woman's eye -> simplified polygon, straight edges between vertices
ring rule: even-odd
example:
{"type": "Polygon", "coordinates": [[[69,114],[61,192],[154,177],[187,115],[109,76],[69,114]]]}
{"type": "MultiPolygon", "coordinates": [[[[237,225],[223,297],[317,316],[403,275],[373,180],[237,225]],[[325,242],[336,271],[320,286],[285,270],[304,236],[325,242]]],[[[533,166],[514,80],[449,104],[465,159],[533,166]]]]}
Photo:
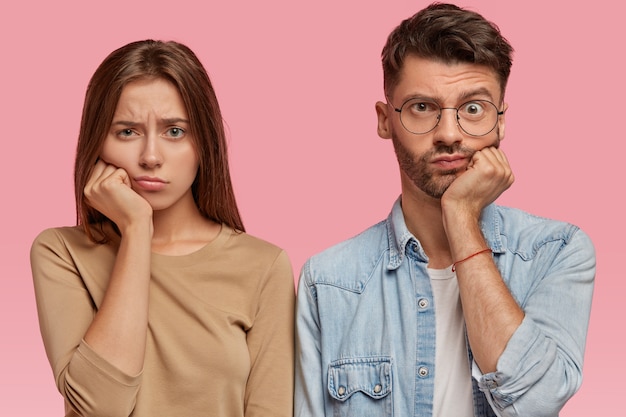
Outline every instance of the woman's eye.
{"type": "Polygon", "coordinates": [[[131,137],[134,133],[132,129],[124,129],[120,131],[119,130],[118,134],[120,137],[125,138],[131,137]]]}
{"type": "Polygon", "coordinates": [[[175,138],[180,138],[184,136],[185,132],[182,128],[177,127],[173,127],[169,129],[168,130],[168,136],[175,138]]]}

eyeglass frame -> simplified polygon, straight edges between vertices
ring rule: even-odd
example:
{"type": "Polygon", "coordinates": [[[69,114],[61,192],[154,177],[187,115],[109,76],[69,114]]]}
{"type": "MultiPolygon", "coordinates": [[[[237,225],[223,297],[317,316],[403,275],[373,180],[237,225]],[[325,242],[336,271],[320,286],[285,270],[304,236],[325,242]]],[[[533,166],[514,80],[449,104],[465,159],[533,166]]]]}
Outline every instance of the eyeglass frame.
{"type": "Polygon", "coordinates": [[[426,134],[434,130],[440,123],[442,115],[442,111],[447,109],[451,110],[455,110],[457,126],[465,133],[470,136],[477,137],[485,136],[493,131],[498,124],[499,117],[505,113],[505,110],[498,110],[498,106],[494,103],[488,100],[481,99],[469,100],[456,107],[442,107],[434,100],[425,99],[422,101],[433,103],[439,108],[439,112],[436,124],[430,129],[424,132],[417,133],[410,130],[406,127],[402,119],[402,110],[407,103],[413,100],[420,99],[416,97],[409,98],[403,102],[400,108],[396,108],[391,102],[390,98],[386,96],[388,104],[392,107],[395,112],[399,113],[400,122],[405,130],[411,134],[420,135],[426,134]],[[460,123],[459,110],[461,108],[465,105],[473,102],[485,102],[491,104],[496,110],[496,119],[493,127],[485,133],[480,135],[476,135],[468,132],[460,123]]]}

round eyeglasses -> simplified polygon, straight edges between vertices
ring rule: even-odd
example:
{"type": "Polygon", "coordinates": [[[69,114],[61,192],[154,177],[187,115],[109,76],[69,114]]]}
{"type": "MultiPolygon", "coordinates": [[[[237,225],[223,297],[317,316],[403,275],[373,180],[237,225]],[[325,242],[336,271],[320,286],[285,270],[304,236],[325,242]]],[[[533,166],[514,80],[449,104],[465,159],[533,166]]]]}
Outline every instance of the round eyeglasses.
{"type": "Polygon", "coordinates": [[[391,104],[395,111],[400,113],[400,120],[404,128],[408,131],[414,134],[425,134],[435,129],[441,120],[442,111],[447,109],[456,111],[456,118],[458,126],[466,133],[471,136],[483,136],[493,131],[497,124],[499,116],[505,113],[499,110],[495,104],[486,100],[472,100],[464,103],[458,107],[440,107],[436,102],[422,99],[423,98],[412,98],[405,101],[400,108],[396,108],[391,104]]]}

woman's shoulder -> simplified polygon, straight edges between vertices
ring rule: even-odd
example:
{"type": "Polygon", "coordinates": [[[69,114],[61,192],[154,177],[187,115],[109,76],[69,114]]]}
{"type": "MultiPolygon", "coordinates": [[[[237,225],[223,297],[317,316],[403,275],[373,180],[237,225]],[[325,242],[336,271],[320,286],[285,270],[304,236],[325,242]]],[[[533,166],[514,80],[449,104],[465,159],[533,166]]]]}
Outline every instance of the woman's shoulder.
{"type": "Polygon", "coordinates": [[[230,241],[242,247],[246,247],[250,249],[273,252],[279,252],[283,249],[276,244],[256,235],[241,231],[235,230],[226,225],[222,225],[223,232],[227,234],[230,241]]]}
{"type": "Polygon", "coordinates": [[[104,245],[92,241],[86,234],[83,226],[70,226],[54,227],[45,229],[38,234],[33,241],[31,251],[44,250],[51,250],[55,252],[64,251],[80,252],[85,251],[90,251],[95,248],[104,245]]]}
{"type": "Polygon", "coordinates": [[[279,258],[287,258],[285,250],[276,244],[256,235],[245,232],[234,230],[223,224],[223,231],[229,236],[226,245],[226,250],[230,250],[237,251],[241,256],[259,260],[264,259],[272,262],[279,258]]]}
{"type": "Polygon", "coordinates": [[[75,226],[73,227],[59,227],[49,228],[42,231],[37,235],[32,244],[30,251],[30,258],[33,268],[38,267],[42,268],[56,263],[60,260],[65,260],[62,262],[70,262],[72,257],[72,253],[75,252],[74,247],[84,246],[88,240],[81,228],[75,226]]]}
{"type": "Polygon", "coordinates": [[[43,244],[48,245],[57,245],[62,244],[65,242],[85,242],[89,240],[81,226],[64,226],[60,227],[54,227],[45,229],[38,234],[34,240],[33,245],[43,244]]]}

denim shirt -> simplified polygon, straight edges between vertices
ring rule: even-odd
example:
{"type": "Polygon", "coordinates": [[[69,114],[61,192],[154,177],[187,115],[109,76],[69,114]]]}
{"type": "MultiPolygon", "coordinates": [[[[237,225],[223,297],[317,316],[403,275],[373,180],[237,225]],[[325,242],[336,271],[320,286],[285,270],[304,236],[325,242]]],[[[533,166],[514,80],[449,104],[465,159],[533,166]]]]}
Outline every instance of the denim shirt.
{"type": "MultiPolygon", "coordinates": [[[[432,416],[435,368],[435,321],[433,296],[427,269],[428,259],[420,243],[406,228],[399,198],[388,218],[354,237],[310,258],[303,266],[298,286],[296,329],[297,339],[295,409],[295,417],[386,417],[432,416]]],[[[558,416],[559,410],[581,385],[583,359],[595,273],[595,252],[589,237],[574,225],[538,217],[522,211],[491,204],[482,211],[481,229],[504,281],[525,314],[524,320],[512,336],[497,363],[497,371],[472,377],[475,416],[558,416]]],[[[468,365],[474,361],[468,348],[468,365]]]]}

